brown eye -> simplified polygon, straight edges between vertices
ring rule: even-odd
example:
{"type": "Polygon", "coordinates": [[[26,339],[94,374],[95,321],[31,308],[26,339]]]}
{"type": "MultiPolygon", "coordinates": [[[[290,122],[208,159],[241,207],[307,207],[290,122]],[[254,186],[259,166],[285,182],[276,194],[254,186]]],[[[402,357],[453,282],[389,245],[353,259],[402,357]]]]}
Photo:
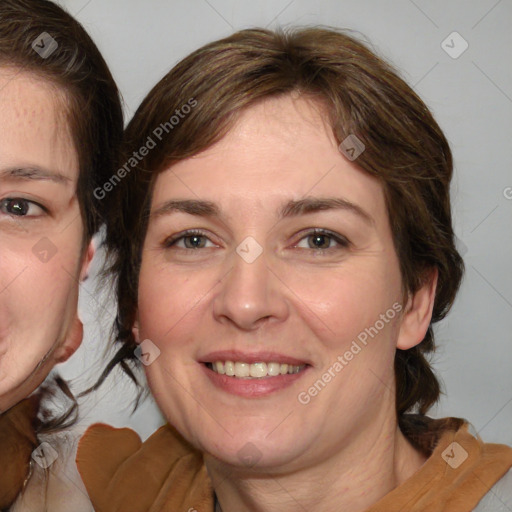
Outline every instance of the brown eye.
{"type": "Polygon", "coordinates": [[[308,244],[310,248],[317,249],[326,249],[330,247],[332,237],[328,235],[322,234],[315,234],[307,237],[308,239],[308,244]]]}
{"type": "Polygon", "coordinates": [[[327,230],[317,229],[304,234],[297,244],[296,247],[303,249],[311,249],[319,251],[327,251],[339,249],[343,249],[349,247],[350,243],[345,237],[334,232],[331,232],[327,230]]]}
{"type": "Polygon", "coordinates": [[[187,248],[191,249],[195,249],[202,248],[206,246],[206,237],[199,235],[192,235],[184,237],[183,238],[184,246],[187,248]]]}
{"type": "Polygon", "coordinates": [[[191,249],[193,250],[206,248],[210,248],[215,246],[207,235],[198,231],[186,231],[168,238],[164,243],[164,247],[171,249],[191,249]]]}
{"type": "Polygon", "coordinates": [[[36,216],[41,214],[43,210],[41,206],[31,201],[21,198],[6,198],[0,202],[0,212],[10,215],[19,217],[30,216],[36,216]]]}

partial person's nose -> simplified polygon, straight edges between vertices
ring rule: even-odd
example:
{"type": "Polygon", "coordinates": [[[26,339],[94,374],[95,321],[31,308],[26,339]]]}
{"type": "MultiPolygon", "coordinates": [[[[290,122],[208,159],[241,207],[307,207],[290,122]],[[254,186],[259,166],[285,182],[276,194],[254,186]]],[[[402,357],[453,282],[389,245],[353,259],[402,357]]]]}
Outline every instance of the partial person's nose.
{"type": "Polygon", "coordinates": [[[233,266],[221,282],[221,288],[213,303],[213,311],[215,319],[221,322],[230,322],[242,330],[251,331],[256,329],[264,323],[273,321],[277,322],[285,320],[289,313],[284,284],[269,266],[268,258],[260,245],[255,243],[254,238],[245,243],[241,243],[237,250],[233,266]]]}

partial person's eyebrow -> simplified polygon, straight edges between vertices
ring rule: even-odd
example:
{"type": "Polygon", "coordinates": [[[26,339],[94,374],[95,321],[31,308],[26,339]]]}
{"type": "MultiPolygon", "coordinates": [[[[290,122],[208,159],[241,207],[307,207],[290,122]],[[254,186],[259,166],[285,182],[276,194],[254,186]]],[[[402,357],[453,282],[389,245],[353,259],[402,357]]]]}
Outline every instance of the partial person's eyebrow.
{"type": "MultiPolygon", "coordinates": [[[[308,214],[326,210],[335,209],[347,210],[357,215],[368,224],[374,224],[374,219],[363,209],[359,206],[343,198],[323,198],[310,197],[299,200],[292,200],[287,202],[279,211],[279,217],[283,218],[308,214]]],[[[183,212],[191,215],[211,217],[220,217],[220,209],[216,204],[210,201],[196,200],[169,200],[164,203],[151,214],[151,217],[157,217],[176,212],[183,212]]]]}
{"type": "Polygon", "coordinates": [[[10,180],[14,181],[23,180],[33,180],[52,181],[58,183],[67,184],[72,179],[59,172],[37,167],[12,167],[0,171],[0,180],[10,180]]]}
{"type": "Polygon", "coordinates": [[[296,216],[328,210],[337,209],[346,210],[355,214],[367,223],[370,224],[374,224],[374,219],[361,207],[343,198],[333,198],[329,197],[325,198],[308,197],[298,200],[292,200],[286,203],[281,209],[279,214],[281,218],[296,216]]]}
{"type": "Polygon", "coordinates": [[[176,212],[181,212],[197,216],[220,217],[220,211],[217,205],[211,201],[195,200],[168,200],[151,214],[151,217],[157,217],[176,212]]]}

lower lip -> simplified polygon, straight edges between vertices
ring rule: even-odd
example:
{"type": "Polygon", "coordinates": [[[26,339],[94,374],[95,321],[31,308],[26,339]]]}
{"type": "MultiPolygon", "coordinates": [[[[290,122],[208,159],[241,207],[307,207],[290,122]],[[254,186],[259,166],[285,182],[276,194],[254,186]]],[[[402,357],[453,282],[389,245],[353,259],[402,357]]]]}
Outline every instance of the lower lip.
{"type": "Polygon", "coordinates": [[[208,368],[205,364],[201,364],[206,375],[216,387],[231,394],[248,398],[256,398],[263,397],[284,389],[290,386],[304,375],[308,370],[308,365],[298,373],[259,378],[239,378],[219,374],[208,368]]]}

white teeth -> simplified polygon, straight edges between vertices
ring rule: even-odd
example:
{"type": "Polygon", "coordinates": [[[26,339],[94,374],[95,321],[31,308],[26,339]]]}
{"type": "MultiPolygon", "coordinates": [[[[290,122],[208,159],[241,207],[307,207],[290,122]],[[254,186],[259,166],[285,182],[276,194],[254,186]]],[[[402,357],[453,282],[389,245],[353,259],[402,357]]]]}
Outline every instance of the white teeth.
{"type": "Polygon", "coordinates": [[[274,376],[299,373],[306,365],[294,365],[282,364],[275,362],[261,362],[250,364],[250,363],[227,361],[217,361],[211,364],[211,369],[218,374],[241,378],[261,378],[269,376],[274,376]]]}
{"type": "Polygon", "coordinates": [[[280,374],[280,367],[279,363],[268,363],[267,366],[267,372],[269,376],[276,376],[280,374]]]}
{"type": "MultiPolygon", "coordinates": [[[[234,363],[230,361],[226,361],[224,364],[225,374],[229,376],[234,376],[235,374],[234,363]]],[[[219,363],[222,365],[222,362],[219,363]]]]}
{"type": "Polygon", "coordinates": [[[256,378],[261,377],[265,377],[268,373],[267,363],[255,363],[250,365],[250,376],[256,378]]]}
{"type": "Polygon", "coordinates": [[[235,365],[235,376],[240,378],[249,377],[250,375],[250,365],[247,363],[236,362],[235,365]]]}

